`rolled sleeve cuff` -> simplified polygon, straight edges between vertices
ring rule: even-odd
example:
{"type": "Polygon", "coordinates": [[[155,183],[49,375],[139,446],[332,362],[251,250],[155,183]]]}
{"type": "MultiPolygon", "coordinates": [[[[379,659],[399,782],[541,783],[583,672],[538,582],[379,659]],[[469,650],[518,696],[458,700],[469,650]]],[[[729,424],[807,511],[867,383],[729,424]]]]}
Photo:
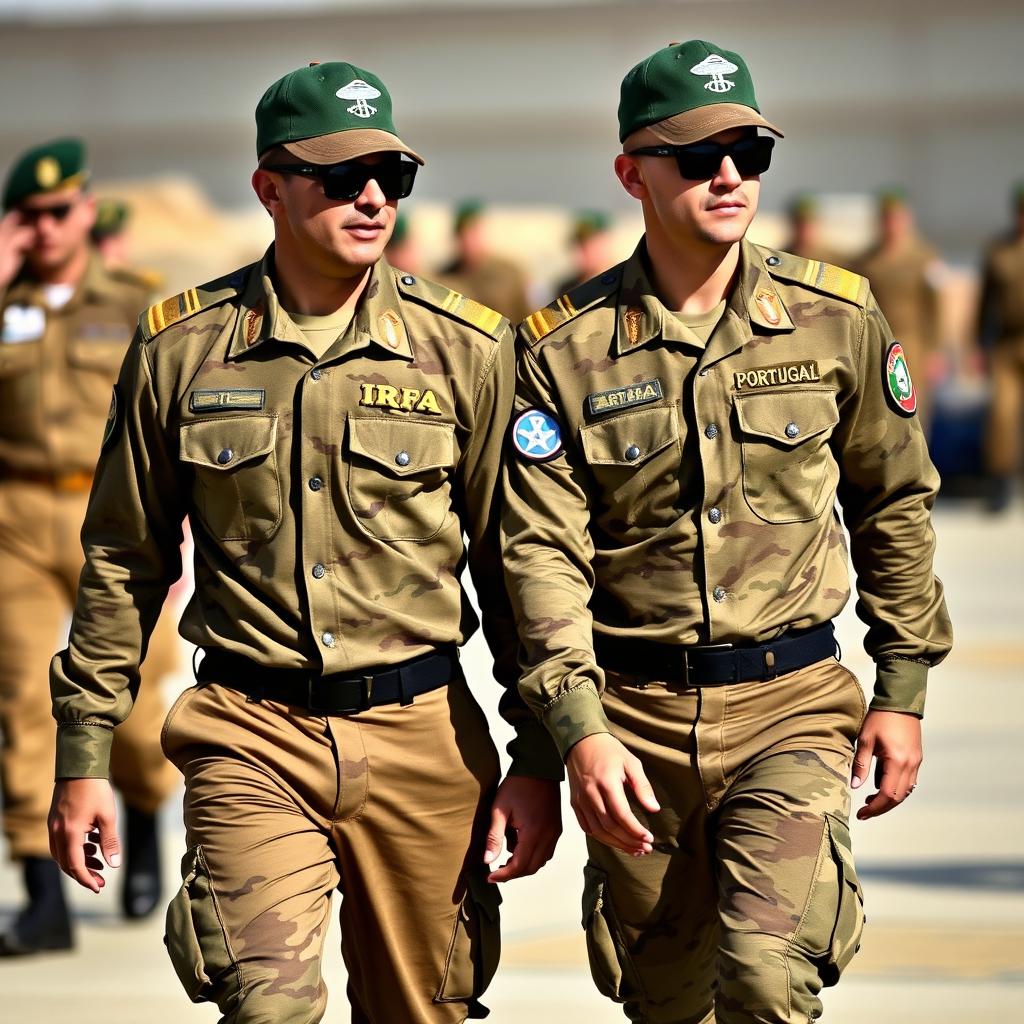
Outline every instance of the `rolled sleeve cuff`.
{"type": "Polygon", "coordinates": [[[507,747],[511,760],[508,775],[532,777],[559,782],[564,778],[564,767],[558,749],[544,726],[538,719],[516,723],[516,735],[507,747]]]}
{"type": "Polygon", "coordinates": [[[874,694],[871,704],[873,710],[893,711],[908,713],[923,717],[929,666],[921,662],[898,658],[883,661],[877,664],[874,694]]]}
{"type": "Polygon", "coordinates": [[[590,684],[582,684],[564,692],[542,711],[542,721],[553,738],[563,761],[575,744],[589,735],[610,732],[610,726],[603,710],[597,689],[590,684]]]}
{"type": "Polygon", "coordinates": [[[76,723],[58,726],[55,779],[84,778],[108,778],[113,731],[108,725],[76,723]]]}

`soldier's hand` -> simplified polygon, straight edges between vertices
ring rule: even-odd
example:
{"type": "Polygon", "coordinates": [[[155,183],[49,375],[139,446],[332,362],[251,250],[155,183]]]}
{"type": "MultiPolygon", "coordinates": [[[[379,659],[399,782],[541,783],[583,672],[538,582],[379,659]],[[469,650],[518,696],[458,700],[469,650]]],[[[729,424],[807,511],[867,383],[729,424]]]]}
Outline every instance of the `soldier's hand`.
{"type": "Polygon", "coordinates": [[[98,893],[105,884],[103,873],[104,862],[112,868],[120,867],[120,846],[117,832],[114,794],[107,779],[83,778],[60,780],[55,784],[48,822],[51,855],[65,873],[84,887],[98,893]]]}
{"type": "Polygon", "coordinates": [[[559,782],[520,776],[508,776],[500,786],[494,801],[484,860],[489,866],[499,858],[506,835],[512,856],[504,865],[491,872],[487,879],[492,882],[501,882],[533,874],[551,858],[562,830],[559,782]]]}
{"type": "Polygon", "coordinates": [[[878,791],[870,795],[857,813],[857,819],[864,820],[884,814],[903,802],[916,786],[919,769],[923,759],[920,718],[908,713],[875,710],[868,712],[859,735],[853,764],[851,787],[856,790],[867,780],[872,758],[876,759],[875,779],[878,791]]]}
{"type": "Polygon", "coordinates": [[[627,799],[626,786],[630,787],[640,805],[652,814],[661,810],[640,762],[624,745],[607,732],[586,736],[571,748],[566,762],[571,793],[571,803],[579,824],[586,834],[612,847],[636,856],[652,852],[654,835],[635,817],[627,799]]]}
{"type": "Polygon", "coordinates": [[[34,230],[23,223],[20,213],[15,209],[0,217],[0,288],[4,288],[14,279],[23,264],[26,251],[32,243],[34,230]]]}

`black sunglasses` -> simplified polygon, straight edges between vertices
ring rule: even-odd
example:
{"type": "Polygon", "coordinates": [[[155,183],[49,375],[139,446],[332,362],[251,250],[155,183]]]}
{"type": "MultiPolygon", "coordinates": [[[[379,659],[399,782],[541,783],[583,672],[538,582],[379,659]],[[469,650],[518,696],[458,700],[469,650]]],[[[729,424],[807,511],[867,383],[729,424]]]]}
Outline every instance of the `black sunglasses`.
{"type": "Polygon", "coordinates": [[[753,177],[766,172],[770,165],[775,139],[767,136],[758,136],[742,139],[726,145],[709,142],[701,142],[685,146],[667,145],[642,147],[629,151],[626,155],[641,155],[675,157],[681,176],[685,179],[699,181],[711,179],[717,175],[725,158],[730,156],[740,176],[753,177]]]}
{"type": "Polygon", "coordinates": [[[326,198],[334,200],[354,200],[361,194],[370,180],[375,180],[386,198],[392,201],[410,196],[419,164],[409,161],[400,160],[370,165],[356,161],[327,165],[289,164],[268,164],[261,169],[313,178],[321,183],[326,198]]]}
{"type": "Polygon", "coordinates": [[[37,224],[44,216],[49,216],[56,222],[63,222],[74,207],[74,202],[43,207],[19,207],[19,213],[23,222],[27,225],[37,224]]]}

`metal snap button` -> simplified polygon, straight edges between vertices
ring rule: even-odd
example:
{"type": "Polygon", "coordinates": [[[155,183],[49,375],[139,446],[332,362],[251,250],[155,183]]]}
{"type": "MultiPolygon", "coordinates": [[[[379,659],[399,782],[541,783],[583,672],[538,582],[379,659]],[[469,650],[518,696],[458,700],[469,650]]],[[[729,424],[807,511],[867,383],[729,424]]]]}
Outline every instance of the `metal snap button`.
{"type": "Polygon", "coordinates": [[[706,437],[711,440],[716,439],[719,433],[719,429],[717,424],[712,423],[707,425],[704,432],[706,437]]]}
{"type": "Polygon", "coordinates": [[[723,515],[722,511],[717,507],[712,507],[708,513],[708,518],[711,523],[716,525],[721,522],[723,515]]]}
{"type": "Polygon", "coordinates": [[[722,586],[717,586],[713,589],[712,596],[716,602],[722,602],[727,596],[726,590],[722,586]]]}
{"type": "Polygon", "coordinates": [[[312,576],[318,580],[323,578],[326,573],[326,567],[321,563],[315,563],[312,567],[312,576]]]}
{"type": "Polygon", "coordinates": [[[409,286],[415,284],[415,278],[410,275],[406,275],[401,278],[402,284],[409,286]]]}
{"type": "Polygon", "coordinates": [[[217,456],[217,462],[221,465],[227,465],[232,460],[234,455],[233,450],[229,448],[222,449],[217,456]]]}
{"type": "Polygon", "coordinates": [[[322,375],[322,371],[318,368],[313,368],[310,372],[311,378],[316,381],[320,380],[322,375]]]}
{"type": "Polygon", "coordinates": [[[408,452],[403,450],[396,453],[395,460],[396,464],[401,467],[406,467],[411,463],[411,458],[408,452]]]}
{"type": "Polygon", "coordinates": [[[766,265],[773,267],[777,266],[781,263],[781,259],[777,256],[769,256],[766,260],[766,265]]]}
{"type": "Polygon", "coordinates": [[[627,447],[624,454],[625,458],[630,461],[634,461],[638,459],[641,453],[639,447],[635,444],[627,447]]]}
{"type": "Polygon", "coordinates": [[[319,476],[315,476],[308,481],[308,486],[310,490],[315,492],[320,490],[323,486],[323,481],[319,476]]]}
{"type": "Polygon", "coordinates": [[[800,435],[800,428],[795,422],[791,422],[786,425],[785,430],[786,436],[792,439],[800,435]]]}
{"type": "Polygon", "coordinates": [[[325,647],[332,648],[335,646],[335,637],[333,633],[329,632],[323,632],[321,639],[325,647]]]}

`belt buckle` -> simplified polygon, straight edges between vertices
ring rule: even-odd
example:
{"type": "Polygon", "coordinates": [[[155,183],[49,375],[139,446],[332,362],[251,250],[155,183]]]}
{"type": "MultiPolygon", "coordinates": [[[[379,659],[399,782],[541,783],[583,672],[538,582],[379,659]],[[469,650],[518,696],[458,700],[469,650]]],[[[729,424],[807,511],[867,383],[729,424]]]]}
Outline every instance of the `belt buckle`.
{"type": "Polygon", "coordinates": [[[318,681],[322,684],[325,677],[318,678],[311,674],[307,678],[307,704],[311,712],[323,715],[342,715],[353,714],[368,710],[371,706],[374,677],[370,675],[363,675],[360,680],[361,686],[360,700],[355,704],[346,706],[334,705],[327,706],[319,702],[316,691],[316,685],[318,681]]]}

